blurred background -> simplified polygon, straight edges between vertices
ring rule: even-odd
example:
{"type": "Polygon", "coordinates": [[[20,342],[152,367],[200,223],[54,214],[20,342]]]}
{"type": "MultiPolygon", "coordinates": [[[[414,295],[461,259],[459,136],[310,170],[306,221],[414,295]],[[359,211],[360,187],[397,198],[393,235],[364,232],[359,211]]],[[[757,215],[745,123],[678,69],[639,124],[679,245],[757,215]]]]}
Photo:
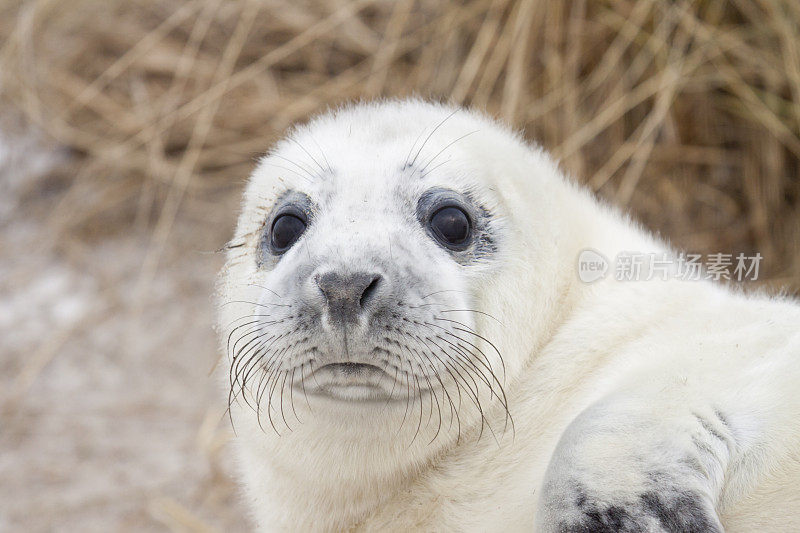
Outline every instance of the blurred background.
{"type": "Polygon", "coordinates": [[[437,0],[78,0],[0,1],[0,531],[245,531],[248,527],[226,452],[231,435],[221,389],[210,374],[219,357],[213,331],[213,279],[223,260],[218,251],[232,233],[242,187],[257,158],[291,124],[347,100],[416,95],[477,107],[505,120],[553,153],[570,174],[682,248],[693,252],[762,253],[759,288],[800,292],[800,7],[796,0],[651,1],[437,0]]]}

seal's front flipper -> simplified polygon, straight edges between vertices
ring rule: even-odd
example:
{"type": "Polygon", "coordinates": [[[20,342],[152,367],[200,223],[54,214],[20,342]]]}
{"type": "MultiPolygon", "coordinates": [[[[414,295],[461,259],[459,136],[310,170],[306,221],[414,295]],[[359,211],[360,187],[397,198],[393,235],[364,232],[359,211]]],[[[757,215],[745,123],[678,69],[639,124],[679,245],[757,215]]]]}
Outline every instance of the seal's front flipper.
{"type": "Polygon", "coordinates": [[[731,452],[735,447],[732,431],[719,411],[709,407],[691,411],[669,409],[638,398],[623,399],[616,398],[595,404],[575,419],[564,433],[551,459],[540,496],[537,517],[537,532],[659,532],[702,533],[723,531],[716,509],[731,452]]]}

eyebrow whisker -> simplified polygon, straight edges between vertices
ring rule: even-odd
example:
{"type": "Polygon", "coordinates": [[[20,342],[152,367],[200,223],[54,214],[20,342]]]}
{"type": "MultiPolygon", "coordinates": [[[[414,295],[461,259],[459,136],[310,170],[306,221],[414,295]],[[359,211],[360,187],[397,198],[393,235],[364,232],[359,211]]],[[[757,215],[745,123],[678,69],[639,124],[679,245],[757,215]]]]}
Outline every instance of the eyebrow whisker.
{"type": "Polygon", "coordinates": [[[474,130],[463,135],[457,138],[442,148],[438,153],[428,160],[428,161],[420,170],[421,174],[425,172],[426,168],[447,149],[456,143],[473,134],[481,130],[474,130]]]}
{"type": "Polygon", "coordinates": [[[414,157],[409,164],[410,166],[414,165],[421,152],[424,148],[427,143],[438,129],[453,116],[460,110],[456,109],[435,126],[423,142],[414,157]]]}

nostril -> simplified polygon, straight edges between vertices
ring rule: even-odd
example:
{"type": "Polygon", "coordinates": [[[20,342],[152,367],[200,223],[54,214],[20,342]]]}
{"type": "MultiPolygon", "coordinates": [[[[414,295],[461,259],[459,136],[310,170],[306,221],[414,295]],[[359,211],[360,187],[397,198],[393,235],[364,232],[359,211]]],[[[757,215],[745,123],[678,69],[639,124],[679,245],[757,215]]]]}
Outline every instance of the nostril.
{"type": "Polygon", "coordinates": [[[345,273],[334,271],[330,271],[314,275],[313,279],[325,300],[323,305],[331,319],[337,322],[355,322],[365,312],[373,300],[377,299],[381,291],[381,284],[384,280],[380,274],[373,272],[353,272],[345,273]]]}
{"type": "Polygon", "coordinates": [[[374,294],[379,284],[381,279],[381,275],[376,275],[369,284],[364,290],[362,294],[359,302],[362,309],[374,294]]]}

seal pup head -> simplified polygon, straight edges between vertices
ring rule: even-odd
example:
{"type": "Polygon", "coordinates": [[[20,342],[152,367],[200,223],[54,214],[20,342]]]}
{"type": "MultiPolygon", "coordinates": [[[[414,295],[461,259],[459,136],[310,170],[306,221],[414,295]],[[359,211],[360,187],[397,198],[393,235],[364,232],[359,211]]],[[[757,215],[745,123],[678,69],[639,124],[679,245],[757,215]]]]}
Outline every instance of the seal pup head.
{"type": "Polygon", "coordinates": [[[482,435],[485,424],[493,432],[509,427],[506,389],[529,359],[553,309],[560,283],[552,265],[558,229],[546,221],[553,218],[554,168],[545,155],[524,145],[516,135],[481,114],[418,101],[372,103],[339,109],[294,129],[260,161],[247,186],[236,235],[229,245],[228,261],[221,276],[220,327],[229,362],[230,403],[238,415],[281,434],[309,418],[343,432],[372,426],[382,433],[389,427],[406,428],[413,440],[420,431],[433,441],[446,434],[458,440],[467,429],[482,435]]]}

